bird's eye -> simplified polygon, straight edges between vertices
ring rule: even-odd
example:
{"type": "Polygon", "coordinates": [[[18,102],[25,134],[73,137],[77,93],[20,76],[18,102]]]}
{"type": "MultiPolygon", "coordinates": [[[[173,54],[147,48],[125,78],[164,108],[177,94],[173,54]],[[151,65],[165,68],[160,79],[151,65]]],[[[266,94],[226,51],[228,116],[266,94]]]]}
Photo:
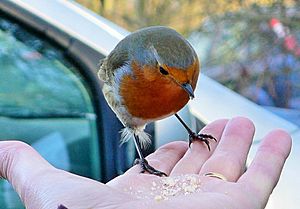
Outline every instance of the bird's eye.
{"type": "Polygon", "coordinates": [[[168,75],[169,74],[168,71],[167,71],[162,67],[160,65],[160,73],[164,75],[168,75]]]}

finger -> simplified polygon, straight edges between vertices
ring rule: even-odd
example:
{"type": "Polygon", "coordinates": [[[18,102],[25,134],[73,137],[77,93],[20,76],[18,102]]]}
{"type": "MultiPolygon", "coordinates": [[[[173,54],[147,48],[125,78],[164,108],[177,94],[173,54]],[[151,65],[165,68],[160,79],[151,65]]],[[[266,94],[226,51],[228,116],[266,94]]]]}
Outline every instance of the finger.
{"type": "Polygon", "coordinates": [[[30,189],[29,185],[32,185],[32,182],[35,182],[35,178],[39,175],[53,168],[50,164],[46,161],[32,148],[28,145],[22,142],[16,141],[0,141],[0,176],[8,180],[12,185],[16,191],[21,197],[24,202],[23,195],[30,194],[30,189]],[[26,192],[23,191],[26,187],[26,192]]]}
{"type": "MultiPolygon", "coordinates": [[[[153,153],[146,157],[147,160],[150,165],[156,169],[165,173],[169,175],[171,171],[176,164],[182,157],[186,151],[188,147],[188,143],[181,141],[175,141],[177,142],[172,142],[165,145],[161,147],[153,153]]],[[[140,173],[141,171],[140,165],[136,165],[131,168],[124,174],[127,174],[140,173]]]]}
{"type": "Polygon", "coordinates": [[[238,181],[238,183],[242,183],[252,190],[251,193],[260,198],[259,200],[266,202],[273,189],[276,185],[278,181],[284,164],[290,152],[292,143],[291,138],[289,134],[282,130],[274,130],[267,135],[263,140],[257,151],[256,155],[246,172],[242,175],[238,181]]]}
{"type": "MultiPolygon", "coordinates": [[[[174,168],[171,173],[171,175],[176,175],[192,173],[198,173],[203,164],[210,156],[213,153],[218,142],[211,141],[210,145],[211,147],[211,151],[208,151],[207,148],[203,142],[199,141],[194,141],[191,145],[191,147],[179,161],[174,168]]],[[[210,134],[215,137],[219,141],[218,139],[220,139],[225,126],[228,121],[229,120],[223,119],[222,120],[218,120],[211,123],[204,127],[201,131],[201,133],[210,134]]]]}
{"type": "Polygon", "coordinates": [[[204,175],[204,174],[212,172],[218,173],[226,177],[227,181],[236,181],[245,170],[245,164],[249,149],[252,142],[253,137],[255,129],[253,123],[249,119],[241,117],[237,117],[230,120],[227,124],[225,128],[221,139],[218,146],[213,154],[206,162],[200,170],[200,174],[204,175]]]}

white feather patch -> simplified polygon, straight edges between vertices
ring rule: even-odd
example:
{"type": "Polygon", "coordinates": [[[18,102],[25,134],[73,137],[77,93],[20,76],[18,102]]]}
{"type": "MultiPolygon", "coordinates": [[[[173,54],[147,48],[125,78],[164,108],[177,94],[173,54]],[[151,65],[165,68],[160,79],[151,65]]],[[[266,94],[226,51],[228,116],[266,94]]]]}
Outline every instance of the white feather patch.
{"type": "Polygon", "coordinates": [[[134,138],[134,135],[137,135],[139,139],[140,145],[141,143],[142,148],[147,148],[151,143],[151,138],[150,134],[146,133],[144,130],[144,128],[133,128],[125,127],[120,131],[121,133],[121,145],[129,140],[134,138]]]}

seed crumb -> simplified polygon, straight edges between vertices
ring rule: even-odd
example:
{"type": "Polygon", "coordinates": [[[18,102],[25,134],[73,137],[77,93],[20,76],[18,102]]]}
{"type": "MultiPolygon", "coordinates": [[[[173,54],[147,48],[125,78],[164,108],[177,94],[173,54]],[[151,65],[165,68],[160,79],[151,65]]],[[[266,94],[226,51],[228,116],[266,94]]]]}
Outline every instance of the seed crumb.
{"type": "Polygon", "coordinates": [[[157,195],[153,198],[156,199],[154,200],[158,202],[162,200],[163,198],[161,195],[157,195]]]}
{"type": "Polygon", "coordinates": [[[176,184],[175,180],[171,177],[167,177],[163,180],[163,184],[166,186],[172,187],[173,186],[176,184]]]}
{"type": "Polygon", "coordinates": [[[196,188],[192,185],[189,185],[185,187],[184,190],[186,192],[190,193],[194,192],[196,188]]]}
{"type": "Polygon", "coordinates": [[[136,188],[129,187],[124,189],[124,190],[132,195],[137,198],[142,199],[153,199],[157,202],[167,200],[173,197],[181,195],[189,195],[193,193],[201,191],[201,183],[199,177],[196,175],[182,175],[178,176],[164,177],[156,179],[148,184],[148,186],[143,186],[136,188]]]}

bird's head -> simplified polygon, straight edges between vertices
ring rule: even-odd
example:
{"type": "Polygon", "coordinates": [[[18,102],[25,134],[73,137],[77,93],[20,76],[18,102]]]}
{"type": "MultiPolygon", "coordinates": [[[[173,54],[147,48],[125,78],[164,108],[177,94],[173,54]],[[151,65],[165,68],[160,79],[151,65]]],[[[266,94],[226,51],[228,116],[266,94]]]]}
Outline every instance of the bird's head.
{"type": "Polygon", "coordinates": [[[189,98],[194,98],[194,91],[198,79],[199,71],[199,60],[192,46],[178,33],[174,30],[166,27],[158,26],[154,27],[151,27],[140,30],[132,34],[131,40],[131,45],[129,49],[133,63],[133,69],[136,69],[136,73],[141,74],[145,79],[155,81],[160,83],[164,83],[171,88],[180,88],[180,91],[185,91],[189,98]]]}

